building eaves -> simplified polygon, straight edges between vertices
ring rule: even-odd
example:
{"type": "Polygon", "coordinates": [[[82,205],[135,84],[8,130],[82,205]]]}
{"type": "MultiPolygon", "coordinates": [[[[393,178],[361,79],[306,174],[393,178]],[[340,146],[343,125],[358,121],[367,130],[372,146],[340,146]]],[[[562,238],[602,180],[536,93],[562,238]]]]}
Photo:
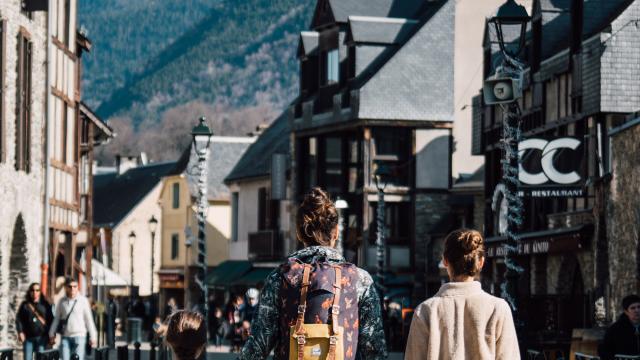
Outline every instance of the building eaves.
{"type": "Polygon", "coordinates": [[[427,2],[423,0],[370,0],[366,1],[358,0],[328,0],[334,17],[337,23],[348,23],[348,16],[372,16],[379,17],[402,18],[416,19],[427,2]]]}
{"type": "Polygon", "coordinates": [[[355,16],[349,16],[348,37],[346,42],[377,44],[391,45],[394,44],[401,44],[407,37],[410,33],[411,29],[418,23],[417,20],[392,18],[355,16]]]}
{"type": "Polygon", "coordinates": [[[270,176],[271,170],[271,162],[273,154],[289,154],[290,150],[289,137],[291,129],[287,110],[276,119],[272,123],[257,139],[253,144],[251,144],[244,154],[235,165],[232,170],[224,180],[226,184],[239,181],[270,176]]]}
{"type": "Polygon", "coordinates": [[[317,54],[319,46],[319,33],[315,31],[304,31],[300,33],[300,36],[298,54],[298,58],[303,58],[317,54]]]}

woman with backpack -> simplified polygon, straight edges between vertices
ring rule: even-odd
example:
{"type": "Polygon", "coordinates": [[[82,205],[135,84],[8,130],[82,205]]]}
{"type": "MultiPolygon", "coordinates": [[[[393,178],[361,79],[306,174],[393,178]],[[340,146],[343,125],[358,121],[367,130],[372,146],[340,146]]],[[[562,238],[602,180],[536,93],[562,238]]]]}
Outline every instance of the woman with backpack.
{"type": "Polygon", "coordinates": [[[435,360],[439,359],[464,360],[484,360],[488,359],[505,360],[520,359],[519,347],[510,307],[505,300],[493,296],[483,291],[479,282],[473,278],[480,272],[484,264],[484,241],[481,234],[474,230],[461,229],[452,232],[445,239],[443,261],[451,281],[443,285],[435,296],[425,301],[417,307],[413,317],[405,354],[405,360],[435,360]]]}
{"type": "Polygon", "coordinates": [[[240,355],[241,360],[265,360],[273,348],[275,360],[299,360],[325,358],[329,360],[353,360],[358,354],[360,359],[382,359],[387,357],[380,308],[380,301],[371,277],[366,271],[346,262],[343,256],[334,249],[338,234],[338,213],[328,194],[319,188],[313,188],[304,198],[298,209],[296,218],[297,238],[305,247],[289,255],[286,262],[268,276],[261,294],[257,316],[253,320],[251,334],[240,355]]]}
{"type": "Polygon", "coordinates": [[[20,304],[16,317],[16,329],[19,340],[23,345],[24,360],[32,360],[34,352],[44,350],[48,342],[48,335],[49,329],[53,320],[53,315],[51,306],[42,296],[39,283],[32,283],[29,287],[24,301],[20,304]]]}

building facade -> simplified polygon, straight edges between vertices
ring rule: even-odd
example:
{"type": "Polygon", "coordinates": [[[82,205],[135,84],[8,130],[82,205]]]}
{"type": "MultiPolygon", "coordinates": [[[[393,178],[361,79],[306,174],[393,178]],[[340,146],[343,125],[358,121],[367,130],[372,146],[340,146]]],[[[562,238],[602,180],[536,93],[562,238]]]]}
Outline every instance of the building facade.
{"type": "MultiPolygon", "coordinates": [[[[639,37],[632,22],[639,17],[640,2],[634,1],[562,1],[534,0],[532,18],[522,57],[527,64],[523,80],[523,95],[519,100],[523,141],[521,142],[520,191],[524,201],[524,219],[519,229],[520,241],[518,263],[523,269],[518,281],[518,302],[530,343],[541,344],[551,341],[568,349],[573,329],[593,327],[596,300],[602,298],[610,309],[614,308],[610,302],[615,280],[608,268],[619,259],[611,253],[606,196],[606,169],[610,166],[608,132],[625,121],[626,115],[640,108],[640,85],[636,80],[640,74],[636,64],[640,62],[639,37]],[[551,162],[543,165],[542,150],[552,142],[558,145],[575,144],[551,155],[551,162]],[[556,174],[570,174],[576,177],[573,181],[565,181],[556,174]]],[[[488,248],[483,280],[485,288],[500,296],[500,286],[504,281],[504,237],[507,209],[502,190],[501,145],[503,110],[500,106],[484,105],[481,94],[473,100],[473,152],[485,158],[484,198],[485,214],[484,231],[488,248]]],[[[487,27],[484,40],[484,78],[491,76],[500,62],[497,41],[487,27]]],[[[606,316],[610,321],[617,315],[609,311],[606,316]]]]}
{"type": "Polygon", "coordinates": [[[0,192],[3,204],[0,211],[0,294],[0,347],[12,346],[17,338],[14,328],[16,310],[23,298],[29,283],[40,279],[40,265],[42,258],[46,161],[43,155],[47,113],[47,13],[43,11],[27,11],[25,1],[9,0],[0,2],[0,192]]]}
{"type": "MultiPolygon", "coordinates": [[[[194,280],[198,270],[197,261],[197,187],[197,157],[190,146],[178,162],[176,169],[163,179],[159,202],[163,222],[159,232],[161,241],[161,267],[158,273],[160,280],[160,304],[165,304],[172,297],[182,307],[191,307],[197,300],[200,289],[194,280]]],[[[209,206],[206,216],[205,233],[207,244],[207,265],[210,271],[229,259],[229,246],[232,233],[232,197],[228,189],[224,184],[224,179],[255,138],[251,137],[228,137],[214,136],[211,140],[208,159],[207,192],[209,206]]]]}
{"type": "MultiPolygon", "coordinates": [[[[358,1],[321,1],[317,5],[309,31],[301,32],[298,50],[301,65],[299,98],[290,108],[292,135],[292,199],[296,204],[310,187],[319,186],[349,203],[345,212],[344,251],[347,259],[375,272],[377,263],[375,243],[376,231],[377,191],[373,176],[377,160],[384,161],[392,170],[392,176],[385,190],[386,259],[388,295],[420,302],[440,286],[440,277],[430,277],[429,269],[434,266],[434,244],[446,234],[450,226],[448,198],[451,179],[451,148],[452,144],[454,72],[454,28],[455,6],[454,1],[384,1],[374,4],[358,1]]],[[[290,215],[295,218],[295,208],[290,215]]]]}

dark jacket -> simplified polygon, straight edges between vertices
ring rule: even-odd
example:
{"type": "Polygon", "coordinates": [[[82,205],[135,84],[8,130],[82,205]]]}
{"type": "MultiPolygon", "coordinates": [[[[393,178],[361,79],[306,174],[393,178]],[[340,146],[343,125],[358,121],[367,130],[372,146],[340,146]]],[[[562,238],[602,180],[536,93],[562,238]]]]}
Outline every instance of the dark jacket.
{"type": "Polygon", "coordinates": [[[45,321],[44,325],[39,321],[35,313],[30,308],[27,301],[23,301],[19,307],[16,317],[16,331],[19,333],[24,333],[27,338],[46,336],[53,321],[53,314],[51,305],[46,300],[42,300],[37,303],[31,303],[33,307],[45,321]]]}
{"type": "MultiPolygon", "coordinates": [[[[258,312],[252,324],[251,333],[238,359],[245,360],[259,360],[266,359],[270,352],[282,341],[288,342],[290,340],[279,338],[280,306],[278,302],[279,294],[283,281],[280,267],[268,276],[261,294],[258,312]]],[[[357,269],[359,278],[356,286],[358,299],[359,317],[359,335],[356,353],[356,359],[365,359],[370,360],[385,359],[387,356],[384,331],[383,329],[379,298],[371,277],[367,272],[361,269],[357,269]]],[[[293,257],[309,265],[321,257],[331,263],[345,263],[344,258],[332,248],[315,246],[302,249],[288,256],[293,257]]]]}
{"type": "Polygon", "coordinates": [[[608,328],[605,334],[603,341],[600,345],[598,351],[602,360],[613,360],[615,355],[619,354],[630,355],[640,355],[640,328],[636,329],[625,314],[622,314],[617,321],[608,328]]]}

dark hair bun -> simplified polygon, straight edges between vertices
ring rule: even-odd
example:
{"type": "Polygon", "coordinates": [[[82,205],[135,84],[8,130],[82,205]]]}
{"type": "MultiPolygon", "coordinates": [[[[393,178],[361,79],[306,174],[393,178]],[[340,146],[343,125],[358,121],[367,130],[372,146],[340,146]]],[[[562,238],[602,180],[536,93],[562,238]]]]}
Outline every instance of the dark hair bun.
{"type": "Polygon", "coordinates": [[[338,223],[338,214],[334,204],[327,193],[318,187],[314,187],[305,195],[298,209],[296,220],[298,240],[308,246],[313,245],[330,246],[333,231],[338,223]]]}
{"type": "Polygon", "coordinates": [[[479,266],[480,259],[485,255],[484,240],[481,234],[477,230],[462,229],[451,232],[445,239],[444,258],[448,261],[453,268],[454,275],[461,275],[476,276],[481,270],[479,266]]]}

